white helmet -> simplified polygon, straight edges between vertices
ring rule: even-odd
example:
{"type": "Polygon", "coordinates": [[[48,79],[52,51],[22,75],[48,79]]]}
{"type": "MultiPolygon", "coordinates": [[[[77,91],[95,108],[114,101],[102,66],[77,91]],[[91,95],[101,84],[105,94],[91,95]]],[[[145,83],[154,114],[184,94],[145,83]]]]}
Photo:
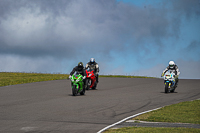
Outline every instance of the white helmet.
{"type": "Polygon", "coordinates": [[[93,58],[92,59],[91,57],[90,62],[92,65],[95,61],[95,59],[93,58]]]}
{"type": "Polygon", "coordinates": [[[175,64],[174,61],[170,61],[169,63],[169,67],[172,68],[174,68],[175,64]]]}

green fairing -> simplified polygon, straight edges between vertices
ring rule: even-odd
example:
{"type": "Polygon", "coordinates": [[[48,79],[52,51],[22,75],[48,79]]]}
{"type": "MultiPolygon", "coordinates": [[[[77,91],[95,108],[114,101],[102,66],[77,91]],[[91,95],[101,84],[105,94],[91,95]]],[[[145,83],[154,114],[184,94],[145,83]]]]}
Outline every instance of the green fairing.
{"type": "Polygon", "coordinates": [[[83,88],[83,76],[80,74],[76,74],[76,73],[72,75],[71,79],[72,85],[72,90],[74,85],[76,86],[76,88],[78,91],[78,93],[82,92],[83,88]],[[78,89],[79,89],[80,90],[78,90],[78,89]]]}

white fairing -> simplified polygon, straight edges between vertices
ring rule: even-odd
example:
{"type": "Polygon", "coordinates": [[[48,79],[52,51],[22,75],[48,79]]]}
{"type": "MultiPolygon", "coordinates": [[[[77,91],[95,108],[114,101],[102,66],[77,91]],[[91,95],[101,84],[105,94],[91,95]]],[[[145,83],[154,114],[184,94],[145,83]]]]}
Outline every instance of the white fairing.
{"type": "Polygon", "coordinates": [[[174,81],[174,77],[175,73],[171,70],[170,70],[166,72],[164,76],[164,80],[174,81]]]}

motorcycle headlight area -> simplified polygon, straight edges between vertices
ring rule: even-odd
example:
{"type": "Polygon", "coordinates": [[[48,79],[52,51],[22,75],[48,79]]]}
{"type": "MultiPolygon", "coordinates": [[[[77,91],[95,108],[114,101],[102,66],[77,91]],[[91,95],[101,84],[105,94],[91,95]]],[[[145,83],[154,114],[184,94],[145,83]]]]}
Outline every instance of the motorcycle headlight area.
{"type": "Polygon", "coordinates": [[[172,75],[165,75],[165,79],[171,79],[172,77],[172,75]]]}

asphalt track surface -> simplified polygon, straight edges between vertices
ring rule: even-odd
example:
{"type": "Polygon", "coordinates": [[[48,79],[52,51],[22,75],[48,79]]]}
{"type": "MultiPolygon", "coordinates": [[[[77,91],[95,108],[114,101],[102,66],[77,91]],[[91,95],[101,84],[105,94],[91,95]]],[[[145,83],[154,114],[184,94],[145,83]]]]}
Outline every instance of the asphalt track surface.
{"type": "Polygon", "coordinates": [[[112,124],[132,115],[149,110],[164,106],[186,101],[194,100],[200,98],[200,80],[180,79],[178,87],[174,93],[164,94],[164,88],[163,79],[151,79],[129,78],[99,78],[99,83],[96,90],[88,90],[84,96],[72,96],[72,93],[69,80],[63,80],[40,82],[9,86],[4,87],[0,87],[0,133],[53,133],[95,133],[107,126],[112,124]]]}

